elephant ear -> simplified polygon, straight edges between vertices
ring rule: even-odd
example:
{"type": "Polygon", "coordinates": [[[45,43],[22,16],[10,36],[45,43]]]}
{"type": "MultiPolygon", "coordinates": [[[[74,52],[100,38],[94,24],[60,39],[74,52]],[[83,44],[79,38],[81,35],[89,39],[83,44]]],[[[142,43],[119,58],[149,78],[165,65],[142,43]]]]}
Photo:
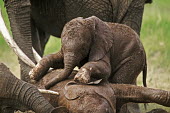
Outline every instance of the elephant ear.
{"type": "Polygon", "coordinates": [[[113,44],[113,36],[112,32],[110,28],[107,24],[107,23],[104,22],[98,18],[93,16],[94,21],[95,25],[94,30],[94,35],[92,41],[89,57],[89,61],[97,61],[103,58],[109,51],[113,44]]]}

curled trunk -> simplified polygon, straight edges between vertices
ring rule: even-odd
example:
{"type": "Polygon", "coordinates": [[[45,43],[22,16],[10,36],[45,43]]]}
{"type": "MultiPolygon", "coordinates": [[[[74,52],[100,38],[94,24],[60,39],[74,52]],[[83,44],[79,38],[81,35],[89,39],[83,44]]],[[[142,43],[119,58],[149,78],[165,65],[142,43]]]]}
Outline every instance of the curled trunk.
{"type": "MultiPolygon", "coordinates": [[[[51,113],[54,109],[54,108],[41,94],[37,89],[36,87],[30,84],[25,82],[18,79],[14,76],[13,75],[8,69],[5,65],[1,64],[0,65],[0,89],[1,95],[0,93],[0,98],[4,98],[17,101],[20,105],[24,106],[23,108],[27,107],[27,108],[32,110],[36,112],[37,113],[51,113]]],[[[13,103],[12,102],[10,103],[15,105],[17,103],[13,103]]],[[[14,105],[13,107],[15,107],[14,105]]]]}

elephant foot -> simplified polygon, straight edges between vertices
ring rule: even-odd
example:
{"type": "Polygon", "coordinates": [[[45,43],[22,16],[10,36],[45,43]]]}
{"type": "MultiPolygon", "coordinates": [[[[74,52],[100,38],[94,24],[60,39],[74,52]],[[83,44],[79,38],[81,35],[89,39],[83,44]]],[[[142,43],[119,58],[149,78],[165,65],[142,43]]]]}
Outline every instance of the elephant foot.
{"type": "Polygon", "coordinates": [[[90,77],[90,73],[91,75],[90,71],[85,68],[81,68],[77,74],[75,75],[74,80],[75,81],[79,83],[81,83],[86,84],[90,82],[91,78],[90,77]]]}
{"type": "Polygon", "coordinates": [[[30,79],[33,80],[38,81],[39,80],[48,72],[49,68],[47,68],[43,65],[40,63],[38,63],[35,68],[32,69],[29,73],[30,79]]]}

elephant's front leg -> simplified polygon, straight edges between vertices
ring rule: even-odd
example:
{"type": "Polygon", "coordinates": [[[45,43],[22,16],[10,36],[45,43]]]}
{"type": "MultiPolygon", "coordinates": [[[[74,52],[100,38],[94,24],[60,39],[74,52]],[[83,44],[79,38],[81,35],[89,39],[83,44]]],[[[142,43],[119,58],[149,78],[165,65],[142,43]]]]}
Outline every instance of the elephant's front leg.
{"type": "Polygon", "coordinates": [[[92,61],[87,63],[83,66],[80,68],[79,72],[75,75],[74,79],[76,82],[85,83],[85,84],[90,82],[91,80],[91,78],[102,79],[108,79],[108,77],[109,77],[111,73],[111,69],[110,62],[109,62],[105,60],[100,60],[98,61],[92,61]]]}
{"type": "Polygon", "coordinates": [[[57,69],[65,67],[64,66],[63,59],[63,55],[61,51],[59,51],[59,52],[55,54],[51,54],[47,56],[46,56],[43,58],[42,59],[36,66],[36,67],[31,70],[29,74],[31,79],[35,80],[39,80],[40,79],[46,74],[50,67],[57,68],[57,69]]]}
{"type": "Polygon", "coordinates": [[[139,36],[140,34],[141,27],[143,14],[144,8],[145,0],[133,0],[128,9],[126,13],[126,15],[120,22],[120,23],[127,25],[132,28],[132,29],[138,33],[139,36]]]}

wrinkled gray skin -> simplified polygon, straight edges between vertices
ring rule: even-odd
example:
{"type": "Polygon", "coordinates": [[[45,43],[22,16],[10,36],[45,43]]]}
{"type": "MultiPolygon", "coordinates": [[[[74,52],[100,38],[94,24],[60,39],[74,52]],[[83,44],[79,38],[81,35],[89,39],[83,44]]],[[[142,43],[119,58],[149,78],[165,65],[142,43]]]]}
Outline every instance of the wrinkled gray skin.
{"type": "Polygon", "coordinates": [[[14,113],[14,110],[22,110],[20,111],[32,110],[36,112],[37,113],[61,113],[60,111],[66,110],[66,108],[61,108],[63,107],[58,108],[54,108],[41,94],[34,85],[32,85],[16,78],[9,70],[4,64],[0,63],[0,101],[0,113],[14,113]]]}
{"type": "Polygon", "coordinates": [[[105,79],[112,83],[134,84],[136,83],[136,79],[140,72],[144,70],[144,84],[146,87],[146,57],[144,49],[138,35],[129,27],[125,25],[119,24],[110,23],[106,23],[94,16],[84,19],[80,17],[72,20],[66,24],[63,30],[61,38],[62,42],[62,48],[58,53],[49,55],[43,58],[33,70],[31,77],[35,80],[39,80],[50,67],[59,68],[64,68],[64,72],[52,79],[46,86],[47,89],[59,82],[67,78],[71,73],[76,66],[80,67],[79,71],[74,78],[75,81],[86,84],[91,82],[92,78],[99,79],[105,79]]]}
{"type": "MultiPolygon", "coordinates": [[[[61,95],[53,95],[47,94],[43,95],[48,100],[46,100],[40,95],[38,90],[32,85],[16,78],[10,73],[6,66],[0,63],[0,91],[3,93],[0,93],[0,109],[5,108],[6,112],[0,112],[3,113],[13,113],[13,110],[18,110],[24,111],[29,109],[33,110],[37,113],[50,113],[50,109],[51,110],[55,109],[47,102],[49,101],[54,107],[61,106],[65,106],[69,111],[69,113],[116,113],[116,105],[117,99],[124,99],[125,103],[129,102],[146,103],[155,103],[169,107],[170,107],[170,92],[168,91],[161,90],[143,87],[133,86],[135,85],[113,84],[104,81],[97,85],[84,85],[75,83],[72,78],[75,76],[76,72],[72,73],[69,80],[62,81],[50,89],[54,91],[58,91],[61,95]],[[30,103],[33,97],[34,101],[32,105],[30,103]],[[52,107],[46,107],[50,105],[52,107]],[[32,90],[30,91],[27,90],[32,90]],[[34,96],[37,95],[39,96],[34,96]]],[[[43,88],[47,81],[62,72],[62,70],[54,70],[48,74],[42,79],[38,83],[34,84],[40,88],[43,88]]],[[[67,113],[66,109],[57,109],[57,111],[52,111],[52,113],[67,113]]]]}
{"type": "MultiPolygon", "coordinates": [[[[66,22],[67,22],[74,18],[79,17],[83,17],[85,18],[94,15],[98,17],[104,21],[120,23],[125,24],[129,26],[135,30],[138,34],[140,33],[142,18],[145,0],[4,0],[7,11],[9,18],[14,39],[19,46],[28,57],[35,62],[36,62],[33,56],[32,45],[42,57],[44,48],[48,40],[50,35],[57,36],[55,37],[60,37],[62,29],[66,22]]],[[[25,81],[30,81],[28,74],[31,68],[25,64],[20,60],[21,68],[21,79],[25,81]]],[[[147,3],[152,0],[146,0],[147,3]]]]}

